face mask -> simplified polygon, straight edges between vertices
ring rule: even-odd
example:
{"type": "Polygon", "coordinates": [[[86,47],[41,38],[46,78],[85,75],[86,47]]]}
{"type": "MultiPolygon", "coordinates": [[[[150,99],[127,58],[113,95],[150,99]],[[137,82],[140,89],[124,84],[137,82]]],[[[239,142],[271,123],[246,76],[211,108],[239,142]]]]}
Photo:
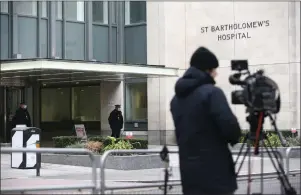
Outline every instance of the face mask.
{"type": "Polygon", "coordinates": [[[27,105],[24,105],[23,108],[26,109],[27,109],[27,105]]]}
{"type": "Polygon", "coordinates": [[[116,109],[119,111],[120,111],[120,108],[116,109]]]}

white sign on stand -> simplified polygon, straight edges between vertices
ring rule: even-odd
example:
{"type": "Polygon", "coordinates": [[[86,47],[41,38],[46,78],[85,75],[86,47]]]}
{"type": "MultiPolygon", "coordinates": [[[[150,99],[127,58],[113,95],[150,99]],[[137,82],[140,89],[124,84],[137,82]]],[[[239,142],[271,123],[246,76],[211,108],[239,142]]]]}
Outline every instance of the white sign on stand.
{"type": "Polygon", "coordinates": [[[84,124],[76,124],[75,126],[74,124],[76,134],[78,138],[85,139],[87,138],[86,132],[84,124]]]}

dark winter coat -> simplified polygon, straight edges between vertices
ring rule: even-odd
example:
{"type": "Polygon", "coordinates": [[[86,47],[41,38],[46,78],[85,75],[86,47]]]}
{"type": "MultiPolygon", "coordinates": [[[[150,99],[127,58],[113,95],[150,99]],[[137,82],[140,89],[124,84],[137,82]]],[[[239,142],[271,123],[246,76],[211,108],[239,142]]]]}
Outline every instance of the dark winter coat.
{"type": "Polygon", "coordinates": [[[113,130],[121,130],[123,127],[123,119],[122,112],[115,109],[110,113],[110,115],[108,119],[110,127],[113,130]]]}
{"type": "Polygon", "coordinates": [[[32,126],[31,122],[31,118],[29,112],[28,113],[27,109],[18,108],[16,111],[16,112],[13,118],[13,127],[16,127],[16,125],[27,125],[25,126],[30,127],[32,126]]]}
{"type": "Polygon", "coordinates": [[[183,190],[184,194],[188,194],[193,191],[208,194],[224,194],[234,192],[237,188],[235,169],[231,153],[228,147],[229,142],[232,145],[238,142],[241,132],[237,119],[233,114],[229,106],[223,91],[219,88],[214,86],[215,82],[209,74],[192,67],[190,67],[186,72],[183,77],[178,80],[175,87],[175,95],[171,102],[171,111],[175,126],[177,142],[179,147],[180,169],[183,190]]]}

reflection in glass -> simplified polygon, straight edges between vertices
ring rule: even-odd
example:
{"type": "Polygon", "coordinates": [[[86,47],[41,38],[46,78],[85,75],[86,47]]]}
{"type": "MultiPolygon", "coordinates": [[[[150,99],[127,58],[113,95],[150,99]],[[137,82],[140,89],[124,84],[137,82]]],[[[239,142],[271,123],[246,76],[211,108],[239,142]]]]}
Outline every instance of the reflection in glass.
{"type": "Polygon", "coordinates": [[[16,1],[18,2],[14,2],[15,7],[16,5],[16,10],[17,14],[21,15],[30,16],[37,16],[37,2],[35,1],[16,1]]]}
{"type": "Polygon", "coordinates": [[[65,121],[70,120],[70,88],[44,88],[42,89],[41,90],[41,121],[44,122],[65,121]]]}
{"type": "Polygon", "coordinates": [[[48,15],[47,11],[48,5],[47,1],[41,1],[41,6],[42,8],[41,13],[41,17],[46,18],[47,18],[47,13],[48,15]]]}
{"type": "Polygon", "coordinates": [[[125,3],[125,24],[132,24],[146,22],[146,2],[144,1],[128,1],[126,2],[125,3]]]}
{"type": "Polygon", "coordinates": [[[92,4],[92,10],[93,16],[92,14],[93,20],[93,22],[98,23],[107,24],[108,22],[108,2],[106,1],[93,1],[92,4]]]}
{"type": "Polygon", "coordinates": [[[126,112],[126,120],[128,121],[147,120],[147,85],[146,81],[141,83],[127,83],[126,86],[126,106],[125,104],[126,112]]]}
{"type": "Polygon", "coordinates": [[[4,13],[8,13],[8,1],[0,1],[0,8],[1,6],[0,12],[4,13]]]}
{"type": "Polygon", "coordinates": [[[98,86],[87,86],[83,87],[76,87],[72,88],[72,119],[75,121],[100,121],[100,87],[98,86]]]}
{"type": "Polygon", "coordinates": [[[56,4],[56,19],[62,20],[62,2],[60,1],[55,2],[56,4]]]}
{"type": "Polygon", "coordinates": [[[67,20],[76,21],[84,21],[85,9],[84,2],[82,1],[73,1],[75,2],[70,1],[66,1],[65,4],[65,15],[67,20]]]}

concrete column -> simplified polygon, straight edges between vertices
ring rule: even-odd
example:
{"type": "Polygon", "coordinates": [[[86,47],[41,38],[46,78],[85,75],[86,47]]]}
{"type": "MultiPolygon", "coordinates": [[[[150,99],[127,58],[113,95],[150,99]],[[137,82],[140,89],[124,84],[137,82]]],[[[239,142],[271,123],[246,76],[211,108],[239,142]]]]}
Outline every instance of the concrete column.
{"type": "Polygon", "coordinates": [[[31,87],[26,87],[24,91],[25,101],[27,105],[27,108],[29,113],[32,118],[32,124],[33,122],[33,102],[34,104],[33,99],[33,88],[31,87]]]}
{"type": "Polygon", "coordinates": [[[147,86],[148,108],[148,141],[149,145],[162,145],[166,144],[166,112],[169,110],[166,110],[166,101],[165,94],[166,96],[165,87],[165,79],[163,78],[148,78],[147,81],[147,86]],[[153,90],[153,89],[157,89],[158,90],[153,90]]]}
{"type": "Polygon", "coordinates": [[[101,111],[101,134],[102,136],[106,136],[111,134],[111,130],[109,126],[108,119],[110,112],[114,109],[114,105],[119,104],[121,104],[121,109],[124,116],[124,104],[123,106],[124,98],[124,86],[123,81],[119,82],[104,82],[106,81],[100,83],[100,95],[101,107],[100,105],[101,111]]]}
{"type": "Polygon", "coordinates": [[[299,129],[299,136],[300,134],[300,97],[300,86],[298,86],[300,83],[300,2],[288,2],[288,9],[289,21],[288,27],[289,31],[288,38],[288,52],[289,60],[288,58],[289,68],[289,80],[290,86],[289,84],[290,90],[289,88],[290,106],[291,115],[290,119],[291,127],[299,129]]]}
{"type": "Polygon", "coordinates": [[[34,84],[33,85],[33,90],[32,88],[33,94],[33,98],[32,96],[33,102],[33,106],[32,104],[33,109],[32,122],[33,126],[38,127],[40,127],[40,113],[41,115],[40,110],[40,86],[36,83],[34,84]]]}

